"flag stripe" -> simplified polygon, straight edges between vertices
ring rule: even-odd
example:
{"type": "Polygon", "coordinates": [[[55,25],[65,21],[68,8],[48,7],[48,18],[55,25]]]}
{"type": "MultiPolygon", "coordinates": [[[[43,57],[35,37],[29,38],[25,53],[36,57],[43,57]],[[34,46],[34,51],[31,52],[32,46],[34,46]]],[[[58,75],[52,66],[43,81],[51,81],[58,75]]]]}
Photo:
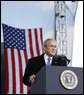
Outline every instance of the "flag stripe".
{"type": "Polygon", "coordinates": [[[37,56],[37,53],[35,41],[35,32],[33,28],[31,33],[32,37],[32,43],[34,56],[37,56]]]}
{"type": "MultiPolygon", "coordinates": [[[[22,67],[21,65],[22,69],[22,75],[21,79],[22,83],[23,83],[23,79],[22,77],[23,77],[25,69],[26,66],[25,61],[24,51],[22,50],[20,50],[21,60],[22,67]]],[[[24,95],[27,90],[27,87],[23,84],[21,85],[23,85],[23,92],[21,92],[19,93],[24,93],[24,95]]]]}
{"type": "MultiPolygon", "coordinates": [[[[42,28],[40,28],[40,32],[41,42],[42,47],[43,47],[43,37],[42,32],[42,28]]],[[[44,52],[42,48],[42,53],[44,52]]]]}
{"type": "Polygon", "coordinates": [[[27,52],[24,50],[25,62],[26,65],[28,61],[27,52]]]}
{"type": "Polygon", "coordinates": [[[34,57],[33,49],[32,44],[32,40],[31,29],[28,29],[29,33],[28,31],[29,35],[29,41],[30,47],[31,57],[34,57]]]}
{"type": "Polygon", "coordinates": [[[35,33],[34,31],[35,35],[35,39],[36,47],[37,55],[40,55],[38,42],[37,30],[38,29],[34,29],[35,33]]]}
{"type": "Polygon", "coordinates": [[[12,64],[12,69],[13,75],[12,73],[13,81],[13,94],[16,94],[16,77],[15,73],[16,75],[15,65],[14,52],[13,48],[12,50],[11,48],[11,52],[12,64]]]}
{"type": "Polygon", "coordinates": [[[40,29],[37,29],[38,40],[39,44],[39,51],[41,55],[42,53],[42,47],[41,42],[40,31],[39,33],[40,29]]]}
{"type": "Polygon", "coordinates": [[[6,83],[6,93],[9,93],[9,77],[8,70],[9,72],[8,62],[7,49],[4,49],[4,53],[5,63],[5,71],[6,83]]]}
{"type": "Polygon", "coordinates": [[[14,51],[15,58],[15,62],[16,74],[16,93],[19,94],[20,92],[20,79],[19,72],[20,74],[19,70],[19,66],[18,53],[16,48],[14,51]]]}
{"type": "Polygon", "coordinates": [[[20,50],[17,50],[18,52],[19,65],[19,70],[20,82],[20,93],[23,93],[23,85],[22,76],[23,78],[22,69],[22,64],[21,57],[20,50]]]}
{"type": "Polygon", "coordinates": [[[26,37],[26,47],[27,55],[27,59],[31,58],[30,48],[29,39],[29,33],[27,32],[30,32],[26,29],[25,35],[26,37]]]}
{"type": "Polygon", "coordinates": [[[11,95],[13,92],[13,79],[12,75],[13,75],[12,69],[12,65],[11,54],[11,49],[9,48],[7,49],[8,59],[11,59],[9,60],[8,60],[8,64],[9,70],[8,68],[9,72],[8,71],[9,75],[9,89],[10,87],[9,92],[11,95]]]}

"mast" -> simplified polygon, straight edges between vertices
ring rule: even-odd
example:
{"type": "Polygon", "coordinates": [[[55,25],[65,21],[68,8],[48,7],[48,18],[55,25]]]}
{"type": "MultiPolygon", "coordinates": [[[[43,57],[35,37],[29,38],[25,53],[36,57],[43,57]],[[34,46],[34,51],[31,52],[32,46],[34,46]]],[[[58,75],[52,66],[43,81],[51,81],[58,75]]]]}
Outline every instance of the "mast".
{"type": "Polygon", "coordinates": [[[55,25],[54,23],[55,27],[55,37],[57,44],[57,54],[62,55],[62,54],[66,56],[67,56],[67,35],[66,22],[66,9],[65,2],[63,1],[54,1],[55,9],[55,25]]]}

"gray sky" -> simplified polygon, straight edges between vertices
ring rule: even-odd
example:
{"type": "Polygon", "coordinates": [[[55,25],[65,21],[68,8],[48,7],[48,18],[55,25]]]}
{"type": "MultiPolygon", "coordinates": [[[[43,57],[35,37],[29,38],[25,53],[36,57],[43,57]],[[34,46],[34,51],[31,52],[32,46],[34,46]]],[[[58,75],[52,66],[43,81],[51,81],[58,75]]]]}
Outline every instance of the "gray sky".
{"type": "MultiPolygon", "coordinates": [[[[54,32],[53,31],[54,25],[54,7],[53,9],[54,5],[53,7],[54,2],[46,1],[47,2],[41,1],[17,1],[19,2],[15,1],[11,1],[7,2],[8,1],[2,1],[1,4],[1,17],[2,23],[9,24],[7,25],[12,25],[14,27],[22,28],[26,29],[31,28],[31,29],[33,28],[37,28],[42,27],[44,36],[45,34],[45,32],[50,31],[54,32]]],[[[3,36],[1,40],[3,41],[3,36]]],[[[52,38],[52,35],[51,36],[52,38]]]]}

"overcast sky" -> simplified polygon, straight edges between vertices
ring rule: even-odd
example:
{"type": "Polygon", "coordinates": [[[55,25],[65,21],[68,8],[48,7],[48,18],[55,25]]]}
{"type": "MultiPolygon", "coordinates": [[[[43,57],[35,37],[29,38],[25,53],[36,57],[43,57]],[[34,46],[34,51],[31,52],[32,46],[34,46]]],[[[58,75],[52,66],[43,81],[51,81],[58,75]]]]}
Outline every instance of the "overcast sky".
{"type": "Polygon", "coordinates": [[[75,67],[83,67],[83,1],[79,1],[77,12],[75,20],[74,33],[73,47],[73,54],[72,63],[73,61],[72,66],[75,67]]]}

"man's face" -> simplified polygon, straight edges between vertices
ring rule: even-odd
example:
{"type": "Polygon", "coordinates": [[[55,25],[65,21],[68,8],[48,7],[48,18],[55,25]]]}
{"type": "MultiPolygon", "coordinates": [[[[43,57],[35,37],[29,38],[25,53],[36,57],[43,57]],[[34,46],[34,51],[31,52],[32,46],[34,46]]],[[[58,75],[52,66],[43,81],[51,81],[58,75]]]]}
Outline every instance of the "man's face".
{"type": "Polygon", "coordinates": [[[49,42],[48,40],[47,46],[44,46],[44,50],[48,57],[49,56],[50,57],[55,55],[56,53],[57,46],[55,41],[51,40],[49,42]]]}

